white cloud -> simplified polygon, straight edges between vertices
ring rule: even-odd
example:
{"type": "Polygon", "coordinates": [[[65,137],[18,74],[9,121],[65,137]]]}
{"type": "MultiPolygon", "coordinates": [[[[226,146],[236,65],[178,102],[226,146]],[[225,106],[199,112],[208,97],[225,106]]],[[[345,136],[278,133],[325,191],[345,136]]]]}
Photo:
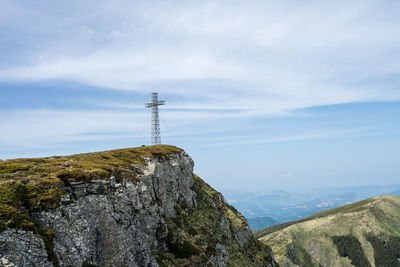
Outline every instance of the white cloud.
{"type": "MultiPolygon", "coordinates": [[[[162,116],[168,123],[165,134],[189,134],[205,128],[215,131],[231,127],[227,121],[236,119],[235,123],[249,126],[245,119],[272,116],[287,116],[297,114],[299,109],[317,106],[355,102],[400,100],[399,80],[400,64],[400,16],[400,4],[394,1],[303,1],[298,3],[291,1],[184,1],[100,1],[70,1],[62,3],[46,0],[39,4],[27,1],[3,1],[0,17],[0,35],[23,50],[19,59],[14,62],[1,62],[0,81],[38,81],[52,79],[68,80],[115,90],[130,90],[141,92],[154,88],[171,96],[162,116]]],[[[144,108],[132,104],[103,101],[95,105],[110,109],[97,112],[81,110],[63,111],[58,110],[7,112],[1,117],[0,122],[8,127],[0,132],[0,142],[24,146],[39,146],[57,142],[114,138],[117,128],[121,137],[140,136],[147,135],[147,121],[149,113],[143,111],[132,113],[129,109],[144,108]],[[103,133],[95,137],[90,133],[103,133]]],[[[348,132],[308,132],[300,135],[283,137],[255,138],[251,142],[262,143],[348,136],[348,132]]],[[[232,137],[229,144],[237,144],[243,142],[232,137]]],[[[15,50],[14,57],[18,58],[20,50],[15,50]]]]}
{"type": "MultiPolygon", "coordinates": [[[[125,110],[126,111],[111,111],[107,110],[97,111],[75,110],[28,110],[24,111],[6,111],[0,112],[0,125],[8,125],[0,131],[0,144],[3,148],[34,149],[50,147],[63,143],[73,143],[85,141],[98,142],[109,140],[134,140],[138,143],[148,143],[150,127],[150,112],[125,110]]],[[[274,125],[262,125],[256,126],[246,121],[246,116],[230,113],[217,115],[213,112],[201,111],[192,111],[188,112],[164,110],[161,115],[162,129],[164,138],[198,146],[226,146],[242,144],[255,144],[299,141],[320,139],[341,138],[363,135],[370,128],[332,129],[316,129],[312,130],[301,129],[299,133],[292,135],[282,135],[274,125]],[[267,134],[272,126],[274,130],[267,134]]]]}
{"type": "Polygon", "coordinates": [[[270,137],[266,138],[261,136],[250,136],[246,141],[246,136],[236,136],[236,140],[226,142],[227,139],[235,139],[235,137],[228,138],[224,138],[221,142],[216,143],[212,143],[213,138],[209,138],[204,146],[226,146],[248,144],[278,143],[285,142],[302,141],[313,140],[328,139],[347,138],[351,137],[364,135],[371,128],[352,128],[348,129],[320,130],[305,131],[301,133],[294,135],[283,136],[277,137],[270,137]]]}
{"type": "Polygon", "coordinates": [[[399,90],[387,79],[387,75],[398,75],[400,69],[399,36],[400,19],[397,15],[400,10],[399,3],[388,1],[336,1],[332,2],[310,1],[296,4],[291,1],[256,1],[251,3],[231,2],[202,2],[188,1],[184,3],[162,2],[143,3],[127,1],[101,2],[95,5],[89,1],[79,7],[75,4],[64,4],[65,12],[58,10],[56,17],[50,13],[58,7],[51,4],[47,7],[42,6],[26,13],[31,15],[23,21],[21,27],[30,24],[27,31],[33,35],[44,35],[43,46],[31,53],[34,63],[27,65],[0,69],[0,80],[29,80],[66,79],[118,90],[131,90],[142,91],[148,84],[159,83],[161,92],[180,95],[192,95],[192,103],[199,94],[205,98],[197,104],[204,106],[212,105],[227,109],[231,107],[253,110],[247,114],[273,115],[295,109],[314,106],[363,101],[399,100],[400,96],[399,90]],[[193,81],[214,81],[213,87],[193,88],[193,81]],[[164,81],[173,85],[162,89],[164,81]],[[37,21],[30,20],[40,16],[45,18],[37,21]],[[373,84],[366,81],[375,80],[373,84]]]}
{"type": "Polygon", "coordinates": [[[144,136],[147,129],[143,114],[133,113],[105,112],[83,111],[85,110],[67,111],[50,110],[34,111],[29,110],[27,111],[9,111],[0,113],[0,123],[7,126],[0,133],[0,144],[4,146],[38,148],[56,143],[88,140],[105,139],[113,137],[117,133],[117,137],[126,136],[128,133],[137,137],[144,136]]]}
{"type": "MultiPolygon", "coordinates": [[[[98,141],[110,139],[128,139],[144,141],[147,143],[150,129],[150,111],[144,109],[133,112],[130,110],[121,111],[99,110],[95,111],[79,110],[36,110],[14,111],[4,111],[0,112],[0,125],[8,125],[0,131],[0,146],[7,147],[30,148],[41,148],[61,143],[85,141],[98,141]]],[[[189,116],[187,112],[167,111],[162,111],[161,121],[163,128],[163,137],[174,136],[203,135],[226,130],[222,125],[218,126],[214,126],[218,119],[230,119],[238,117],[232,113],[222,114],[218,117],[212,112],[204,111],[192,111],[189,116]],[[196,127],[193,127],[193,119],[196,119],[196,127]]],[[[230,130],[238,130],[233,127],[230,130]]]]}

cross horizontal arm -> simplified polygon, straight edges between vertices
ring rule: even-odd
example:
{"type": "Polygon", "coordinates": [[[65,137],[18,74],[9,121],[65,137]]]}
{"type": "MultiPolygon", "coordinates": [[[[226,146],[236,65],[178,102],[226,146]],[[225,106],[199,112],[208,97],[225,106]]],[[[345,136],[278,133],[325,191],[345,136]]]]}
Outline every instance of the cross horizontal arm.
{"type": "Polygon", "coordinates": [[[159,101],[155,102],[147,103],[144,105],[148,108],[155,106],[164,105],[165,105],[165,101],[159,101]]]}

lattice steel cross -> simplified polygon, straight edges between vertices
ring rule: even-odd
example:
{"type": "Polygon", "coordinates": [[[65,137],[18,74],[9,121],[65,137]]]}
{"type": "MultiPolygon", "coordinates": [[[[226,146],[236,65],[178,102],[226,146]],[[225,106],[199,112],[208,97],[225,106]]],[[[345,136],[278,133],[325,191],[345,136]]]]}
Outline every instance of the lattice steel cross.
{"type": "Polygon", "coordinates": [[[161,143],[160,125],[159,120],[159,115],[158,106],[161,105],[165,105],[165,101],[161,100],[158,100],[158,93],[156,92],[152,92],[154,93],[151,93],[152,102],[150,103],[146,103],[145,106],[147,108],[152,108],[152,145],[160,145],[161,143]]]}

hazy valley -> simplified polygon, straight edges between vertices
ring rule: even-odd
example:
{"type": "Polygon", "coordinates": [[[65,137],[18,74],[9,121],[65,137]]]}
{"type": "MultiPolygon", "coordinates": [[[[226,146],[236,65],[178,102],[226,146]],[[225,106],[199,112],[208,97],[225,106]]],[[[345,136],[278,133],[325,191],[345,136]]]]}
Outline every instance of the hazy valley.
{"type": "Polygon", "coordinates": [[[224,194],[230,204],[234,206],[246,217],[253,230],[257,230],[277,224],[304,218],[329,209],[359,201],[369,198],[386,194],[400,195],[400,185],[389,185],[385,186],[366,186],[354,187],[332,188],[330,189],[326,188],[311,190],[300,190],[296,192],[284,191],[278,191],[262,193],[243,193],[226,191],[224,194]]]}

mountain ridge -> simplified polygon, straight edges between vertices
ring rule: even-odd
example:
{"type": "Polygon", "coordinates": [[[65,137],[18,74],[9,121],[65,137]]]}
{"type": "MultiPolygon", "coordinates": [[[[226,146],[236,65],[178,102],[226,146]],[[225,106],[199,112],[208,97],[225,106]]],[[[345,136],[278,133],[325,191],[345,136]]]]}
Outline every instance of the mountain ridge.
{"type": "Polygon", "coordinates": [[[393,195],[383,195],[329,210],[289,224],[284,224],[268,230],[264,230],[263,235],[258,239],[271,245],[280,266],[381,266],[400,266],[399,258],[400,244],[400,197],[393,195]],[[384,251],[389,251],[392,247],[397,248],[397,253],[386,255],[384,251]]]}

